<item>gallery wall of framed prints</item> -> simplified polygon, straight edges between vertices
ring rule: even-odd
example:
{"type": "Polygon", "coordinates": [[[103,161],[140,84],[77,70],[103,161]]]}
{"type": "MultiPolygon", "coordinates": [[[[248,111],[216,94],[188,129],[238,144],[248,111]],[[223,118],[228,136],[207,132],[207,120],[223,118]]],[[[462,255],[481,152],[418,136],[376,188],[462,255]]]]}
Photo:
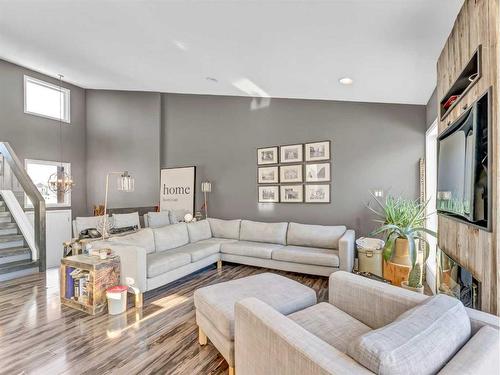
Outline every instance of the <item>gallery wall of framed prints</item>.
{"type": "Polygon", "coordinates": [[[257,167],[258,203],[331,203],[331,141],[324,141],[257,148],[257,167]]]}

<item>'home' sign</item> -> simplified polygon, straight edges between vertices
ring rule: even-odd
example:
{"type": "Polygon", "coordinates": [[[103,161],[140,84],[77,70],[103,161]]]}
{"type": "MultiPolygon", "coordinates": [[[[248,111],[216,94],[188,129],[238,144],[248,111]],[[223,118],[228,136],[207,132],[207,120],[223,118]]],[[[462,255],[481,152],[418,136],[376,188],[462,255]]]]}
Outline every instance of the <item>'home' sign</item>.
{"type": "Polygon", "coordinates": [[[194,215],[195,189],[195,181],[196,167],[182,167],[180,168],[171,168],[161,169],[160,203],[160,211],[173,210],[184,210],[194,215]]]}

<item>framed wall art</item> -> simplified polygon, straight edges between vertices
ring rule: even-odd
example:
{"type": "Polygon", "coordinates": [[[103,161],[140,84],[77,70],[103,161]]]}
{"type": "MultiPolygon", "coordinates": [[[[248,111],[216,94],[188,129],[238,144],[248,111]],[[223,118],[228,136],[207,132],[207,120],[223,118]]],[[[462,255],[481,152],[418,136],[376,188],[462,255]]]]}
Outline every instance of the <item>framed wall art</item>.
{"type": "Polygon", "coordinates": [[[259,165],[276,164],[278,163],[278,147],[277,146],[273,147],[261,148],[257,149],[257,164],[259,165]]]}
{"type": "Polygon", "coordinates": [[[322,142],[305,143],[305,158],[306,162],[330,160],[330,149],[331,141],[320,141],[322,142]]]}
{"type": "Polygon", "coordinates": [[[295,165],[282,165],[279,167],[280,171],[280,179],[281,183],[292,183],[303,182],[303,166],[302,164],[299,164],[295,165]]]}
{"type": "Polygon", "coordinates": [[[303,201],[303,185],[281,185],[280,188],[280,202],[285,203],[302,203],[303,201]]]}
{"type": "Polygon", "coordinates": [[[259,186],[258,189],[258,202],[261,203],[278,203],[279,201],[279,187],[277,186],[259,186]]]}
{"type": "Polygon", "coordinates": [[[184,210],[194,215],[195,197],[195,189],[196,167],[192,166],[187,167],[173,168],[167,168],[161,169],[160,180],[160,211],[171,210],[184,210]]]}
{"type": "Polygon", "coordinates": [[[305,203],[330,203],[330,184],[320,184],[316,185],[311,184],[307,184],[305,188],[305,203]]]}
{"type": "Polygon", "coordinates": [[[330,170],[331,168],[330,163],[319,163],[315,164],[306,164],[305,169],[306,178],[306,182],[326,182],[330,181],[330,170]]]}
{"type": "Polygon", "coordinates": [[[275,184],[279,182],[279,171],[278,166],[273,166],[271,167],[259,167],[258,170],[258,183],[261,184],[275,184]]]}
{"type": "Polygon", "coordinates": [[[303,161],[303,144],[296,144],[294,145],[288,145],[280,146],[280,163],[298,163],[303,161]]]}

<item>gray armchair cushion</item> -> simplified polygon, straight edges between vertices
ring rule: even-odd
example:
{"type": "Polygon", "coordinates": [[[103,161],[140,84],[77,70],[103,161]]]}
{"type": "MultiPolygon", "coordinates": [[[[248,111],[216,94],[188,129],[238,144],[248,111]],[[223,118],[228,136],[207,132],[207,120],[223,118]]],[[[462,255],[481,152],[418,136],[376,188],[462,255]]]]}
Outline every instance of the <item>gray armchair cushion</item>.
{"type": "Polygon", "coordinates": [[[246,220],[242,220],[240,230],[240,240],[245,241],[272,243],[286,245],[286,238],[288,223],[284,222],[272,223],[258,222],[246,220]]]}
{"type": "Polygon", "coordinates": [[[149,254],[147,257],[147,277],[150,278],[154,277],[173,270],[185,265],[191,263],[191,255],[187,253],[180,252],[175,250],[170,250],[157,253],[149,254]]]}
{"type": "Polygon", "coordinates": [[[161,212],[151,212],[147,213],[147,220],[150,228],[157,228],[165,226],[171,224],[170,219],[170,215],[169,211],[163,211],[161,212]]]}
{"type": "Polygon", "coordinates": [[[500,333],[498,329],[488,326],[483,326],[462,348],[439,373],[439,375],[454,375],[458,374],[463,375],[492,374],[500,374],[500,333]]]}
{"type": "Polygon", "coordinates": [[[212,218],[208,218],[213,237],[228,239],[233,239],[238,240],[240,235],[240,225],[241,221],[240,219],[232,220],[225,220],[212,218]]]}
{"type": "Polygon", "coordinates": [[[248,241],[239,241],[234,243],[221,243],[221,252],[223,253],[244,256],[259,258],[270,259],[272,258],[272,254],[274,250],[279,249],[284,246],[276,244],[254,242],[248,241]]]}
{"type": "Polygon", "coordinates": [[[288,262],[331,267],[339,267],[339,258],[337,250],[331,250],[315,248],[295,246],[287,246],[272,251],[272,259],[288,262]]]}
{"type": "Polygon", "coordinates": [[[163,251],[179,247],[189,243],[189,237],[186,225],[185,223],[179,223],[153,229],[155,239],[156,251],[163,251]]]}
{"type": "Polygon", "coordinates": [[[344,226],[332,226],[310,225],[295,223],[291,222],[288,227],[287,240],[288,245],[306,246],[310,247],[334,249],[339,249],[338,244],[339,240],[346,231],[348,229],[344,226]]]}
{"type": "Polygon", "coordinates": [[[400,374],[417,375],[434,374],[442,368],[464,344],[469,339],[471,330],[470,321],[463,304],[458,300],[448,296],[441,294],[428,299],[421,304],[405,312],[390,324],[361,336],[352,342],[348,350],[348,354],[364,366],[377,374],[400,374]]]}
{"type": "Polygon", "coordinates": [[[132,246],[143,247],[147,253],[151,253],[155,252],[155,243],[153,231],[149,228],[145,228],[133,233],[122,236],[110,237],[109,241],[114,243],[132,246]]]}
{"type": "Polygon", "coordinates": [[[187,226],[190,242],[193,243],[211,238],[212,236],[210,226],[207,220],[202,220],[192,223],[188,223],[187,226]]]}
{"type": "Polygon", "coordinates": [[[366,333],[372,329],[329,303],[320,303],[299,311],[287,316],[308,331],[342,352],[346,353],[349,345],[353,340],[366,333]]]}

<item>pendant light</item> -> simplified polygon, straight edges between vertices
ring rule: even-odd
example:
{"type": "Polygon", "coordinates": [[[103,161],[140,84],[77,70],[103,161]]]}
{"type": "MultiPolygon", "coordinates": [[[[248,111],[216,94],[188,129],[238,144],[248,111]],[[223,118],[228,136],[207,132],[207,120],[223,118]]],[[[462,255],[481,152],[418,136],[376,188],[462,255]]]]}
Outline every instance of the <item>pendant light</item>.
{"type": "Polygon", "coordinates": [[[74,183],[71,176],[65,172],[63,162],[63,147],[62,126],[63,128],[62,120],[63,116],[62,87],[62,80],[63,76],[59,74],[59,86],[60,106],[59,129],[60,153],[60,166],[57,172],[49,176],[48,183],[48,188],[53,192],[57,194],[61,193],[65,194],[70,191],[75,184],[74,183]]]}

